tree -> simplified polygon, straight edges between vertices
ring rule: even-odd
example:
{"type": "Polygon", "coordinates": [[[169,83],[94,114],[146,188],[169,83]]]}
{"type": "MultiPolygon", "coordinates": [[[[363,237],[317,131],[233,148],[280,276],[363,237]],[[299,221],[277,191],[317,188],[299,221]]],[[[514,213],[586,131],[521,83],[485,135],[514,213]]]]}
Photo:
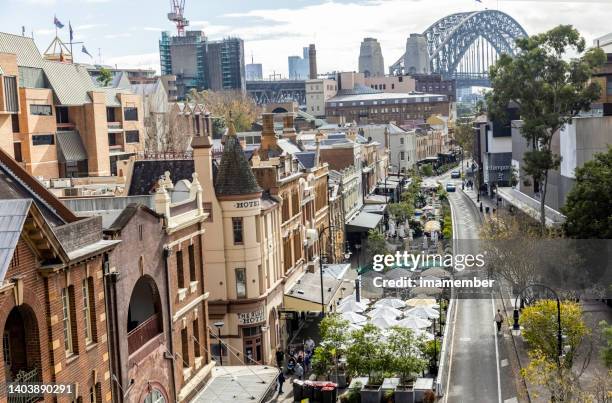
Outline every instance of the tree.
{"type": "Polygon", "coordinates": [[[454,136],[456,141],[460,146],[466,154],[472,154],[474,146],[474,141],[475,133],[471,123],[459,123],[455,129],[454,136]]]}
{"type": "Polygon", "coordinates": [[[368,236],[366,242],[366,246],[365,250],[366,254],[366,259],[371,260],[374,255],[383,255],[388,253],[388,249],[385,238],[383,233],[376,229],[370,229],[368,232],[368,236]]]}
{"type": "MultiPolygon", "coordinates": [[[[525,307],[521,313],[520,322],[523,329],[523,336],[532,351],[540,351],[546,359],[552,362],[558,362],[557,331],[558,327],[557,314],[557,300],[543,299],[537,301],[532,305],[525,307]]],[[[579,303],[564,300],[561,304],[561,328],[563,336],[564,350],[563,367],[571,368],[578,348],[589,331],[582,317],[582,309],[579,303]],[[570,346],[566,351],[565,346],[570,346]]]]}
{"type": "Polygon", "coordinates": [[[422,372],[427,366],[427,362],[423,357],[423,353],[422,349],[424,344],[424,339],[421,337],[416,337],[414,333],[411,329],[398,327],[393,327],[388,337],[389,350],[390,356],[390,366],[392,371],[400,376],[401,382],[405,385],[412,379],[414,375],[422,372]]]}
{"type": "Polygon", "coordinates": [[[372,383],[377,383],[378,380],[382,381],[382,377],[384,372],[389,369],[390,357],[388,345],[383,338],[380,329],[373,325],[368,323],[361,329],[355,330],[352,334],[352,339],[347,351],[347,365],[349,373],[353,376],[366,375],[370,377],[372,383]]]}
{"type": "Polygon", "coordinates": [[[608,147],[608,152],[595,154],[594,159],[585,163],[583,167],[577,168],[575,185],[568,194],[565,206],[561,210],[567,217],[564,227],[567,235],[574,238],[583,239],[601,238],[606,239],[612,238],[612,198],[610,194],[612,190],[612,147],[608,147]]]}
{"type": "MultiPolygon", "coordinates": [[[[562,367],[558,367],[555,361],[551,361],[546,355],[539,350],[535,350],[528,353],[530,360],[529,364],[521,370],[521,374],[531,383],[546,388],[550,396],[550,401],[557,402],[586,401],[584,400],[573,400],[577,394],[581,394],[579,387],[579,378],[570,368],[562,367]]],[[[532,397],[538,397],[537,395],[532,397]]]]}
{"type": "Polygon", "coordinates": [[[145,150],[149,153],[163,152],[164,153],[172,152],[177,153],[182,153],[187,150],[191,140],[192,135],[190,121],[188,117],[180,115],[176,110],[172,110],[159,114],[153,114],[145,120],[145,128],[146,132],[145,145],[145,150]]]}
{"type": "Polygon", "coordinates": [[[407,202],[400,202],[398,203],[393,203],[389,205],[389,211],[390,215],[394,217],[398,222],[403,222],[413,216],[414,212],[414,206],[407,202]]]}
{"type": "Polygon", "coordinates": [[[106,68],[102,67],[101,67],[99,71],[99,75],[96,79],[100,86],[104,87],[109,86],[112,82],[113,80],[113,76],[110,70],[106,68]]]}
{"type": "Polygon", "coordinates": [[[216,91],[206,90],[199,92],[192,89],[186,97],[191,101],[205,104],[208,109],[214,117],[221,117],[227,122],[233,120],[237,132],[250,130],[253,123],[259,114],[259,109],[254,100],[245,93],[238,91],[216,91]]]}
{"type": "Polygon", "coordinates": [[[317,375],[329,375],[332,369],[337,368],[338,360],[340,356],[344,354],[348,345],[350,333],[348,329],[349,322],[342,319],[338,314],[330,314],[323,318],[319,326],[321,339],[320,345],[315,348],[312,365],[314,370],[317,375]]]}
{"type": "Polygon", "coordinates": [[[491,67],[490,74],[493,90],[486,95],[490,118],[507,120],[506,109],[511,104],[517,105],[519,114],[523,122],[520,132],[530,147],[530,151],[525,152],[523,164],[526,173],[540,186],[540,232],[545,233],[545,205],[549,171],[558,167],[561,158],[552,151],[551,146],[554,135],[580,112],[589,109],[592,102],[599,98],[600,88],[598,84],[590,81],[592,73],[605,62],[605,55],[601,49],[593,48],[585,51],[585,41],[571,25],[561,25],[547,32],[529,37],[516,40],[518,54],[515,58],[504,53],[495,65],[491,67]],[[568,52],[576,53],[582,56],[567,61],[566,56],[568,52]]]}
{"type": "Polygon", "coordinates": [[[601,334],[603,339],[603,346],[600,353],[606,367],[612,369],[612,325],[610,325],[605,321],[601,321],[599,324],[601,330],[601,334]]]}

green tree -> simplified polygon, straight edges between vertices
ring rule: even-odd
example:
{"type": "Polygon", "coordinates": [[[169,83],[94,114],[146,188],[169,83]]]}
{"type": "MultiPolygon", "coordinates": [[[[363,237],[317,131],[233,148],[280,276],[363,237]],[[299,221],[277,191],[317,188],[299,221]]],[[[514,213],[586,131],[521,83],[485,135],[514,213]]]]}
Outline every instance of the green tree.
{"type": "Polygon", "coordinates": [[[347,367],[350,375],[355,376],[361,375],[370,377],[370,383],[377,383],[377,381],[382,381],[383,374],[390,369],[390,356],[387,342],[383,339],[382,334],[379,328],[373,325],[368,323],[362,329],[356,330],[352,333],[352,339],[347,351],[347,367]]]}
{"type": "Polygon", "coordinates": [[[424,176],[432,176],[433,174],[433,169],[431,165],[432,164],[426,164],[421,167],[421,170],[424,176]]]}
{"type": "Polygon", "coordinates": [[[568,236],[581,239],[601,238],[606,239],[612,238],[612,198],[610,194],[612,190],[612,147],[609,147],[606,153],[595,154],[594,159],[585,163],[583,167],[577,168],[575,185],[568,194],[566,204],[561,210],[567,217],[564,228],[568,236]]]}
{"type": "Polygon", "coordinates": [[[104,87],[108,86],[112,83],[113,77],[113,76],[110,70],[106,68],[102,67],[100,69],[98,77],[96,79],[100,86],[104,87]]]}
{"type": "Polygon", "coordinates": [[[350,333],[348,329],[349,322],[345,320],[341,319],[340,315],[334,314],[330,314],[323,318],[319,326],[321,339],[321,343],[315,349],[312,363],[314,372],[318,375],[329,375],[330,372],[337,367],[339,357],[345,353],[349,341],[350,333]]]}
{"type": "MultiPolygon", "coordinates": [[[[532,305],[525,307],[521,313],[520,324],[523,328],[523,336],[531,350],[541,352],[547,360],[554,362],[558,361],[557,331],[558,327],[557,314],[557,300],[547,300],[539,300],[532,305]]],[[[571,368],[578,348],[585,337],[590,333],[582,317],[582,309],[579,303],[564,300],[561,304],[561,329],[564,336],[563,344],[570,347],[564,351],[565,355],[563,361],[563,367],[571,368]]]]}
{"type": "Polygon", "coordinates": [[[464,157],[466,157],[473,152],[475,132],[470,122],[464,122],[458,124],[455,129],[454,134],[455,140],[464,151],[464,157]]]}
{"type": "Polygon", "coordinates": [[[370,229],[368,232],[368,236],[366,242],[366,246],[365,251],[367,260],[371,260],[374,255],[383,255],[389,252],[384,235],[383,233],[376,229],[370,229]]]}
{"type": "Polygon", "coordinates": [[[413,205],[407,202],[403,201],[398,203],[393,203],[389,205],[389,214],[395,218],[399,222],[404,222],[408,219],[414,215],[414,209],[413,205]]]}
{"type": "Polygon", "coordinates": [[[389,351],[391,360],[390,365],[393,372],[399,375],[402,383],[406,384],[413,379],[414,375],[422,372],[427,366],[427,362],[423,357],[423,349],[424,341],[422,337],[416,337],[414,333],[411,329],[398,327],[393,327],[388,337],[389,351]]]}
{"type": "Polygon", "coordinates": [[[601,321],[599,324],[601,330],[601,334],[603,339],[603,346],[600,353],[603,361],[607,368],[612,368],[612,325],[610,325],[605,321],[601,321]]]}
{"type": "Polygon", "coordinates": [[[493,91],[487,94],[489,116],[494,119],[507,119],[506,110],[511,103],[517,105],[522,122],[521,133],[530,147],[530,151],[525,152],[523,164],[525,171],[540,187],[540,232],[545,233],[545,205],[549,171],[558,167],[561,158],[552,151],[551,146],[554,135],[577,114],[590,108],[591,103],[599,97],[600,89],[598,84],[590,81],[593,72],[605,62],[605,55],[601,49],[593,48],[585,51],[585,41],[576,29],[569,25],[561,25],[544,33],[516,40],[518,55],[514,57],[504,54],[490,70],[490,74],[493,91]],[[567,60],[567,52],[577,53],[580,57],[567,60]]]}

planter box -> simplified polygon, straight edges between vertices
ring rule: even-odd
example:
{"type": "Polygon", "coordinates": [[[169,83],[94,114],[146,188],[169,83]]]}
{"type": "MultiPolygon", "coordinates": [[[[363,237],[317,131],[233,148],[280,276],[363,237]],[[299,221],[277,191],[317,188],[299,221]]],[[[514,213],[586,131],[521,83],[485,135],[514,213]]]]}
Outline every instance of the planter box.
{"type": "Polygon", "coordinates": [[[337,387],[343,389],[347,387],[347,377],[345,373],[339,373],[337,374],[331,374],[330,377],[330,381],[335,383],[339,386],[337,387]]]}
{"type": "Polygon", "coordinates": [[[380,403],[382,398],[382,390],[380,385],[365,385],[361,391],[361,403],[380,403]]]}
{"type": "Polygon", "coordinates": [[[415,399],[413,386],[398,386],[395,391],[394,398],[395,403],[414,403],[415,399]]]}

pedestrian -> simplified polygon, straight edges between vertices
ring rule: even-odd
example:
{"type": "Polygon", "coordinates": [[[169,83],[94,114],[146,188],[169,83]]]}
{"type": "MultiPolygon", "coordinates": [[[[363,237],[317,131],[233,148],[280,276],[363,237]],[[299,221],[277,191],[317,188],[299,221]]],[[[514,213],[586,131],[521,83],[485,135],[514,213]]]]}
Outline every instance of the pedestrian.
{"type": "Polygon", "coordinates": [[[310,352],[314,351],[315,343],[311,337],[309,337],[304,343],[306,347],[306,351],[310,351],[310,352]]]}
{"type": "Polygon", "coordinates": [[[501,314],[500,310],[498,309],[494,319],[496,323],[497,327],[497,332],[500,334],[503,321],[503,317],[501,314]]]}
{"type": "Polygon", "coordinates": [[[310,366],[312,354],[311,353],[307,353],[304,358],[304,366],[305,372],[309,372],[310,370],[310,366]]]}
{"type": "Polygon", "coordinates": [[[286,379],[282,370],[282,368],[277,379],[277,381],[278,395],[283,394],[283,392],[282,388],[284,383],[286,379]]]}
{"type": "Polygon", "coordinates": [[[304,370],[301,364],[299,363],[297,363],[295,367],[295,374],[299,380],[303,380],[304,370]]]}
{"type": "Polygon", "coordinates": [[[284,353],[281,348],[282,347],[278,347],[276,353],[276,358],[277,366],[281,369],[284,361],[284,353]]]}
{"type": "Polygon", "coordinates": [[[481,214],[483,211],[483,205],[481,201],[479,207],[481,214]]]}

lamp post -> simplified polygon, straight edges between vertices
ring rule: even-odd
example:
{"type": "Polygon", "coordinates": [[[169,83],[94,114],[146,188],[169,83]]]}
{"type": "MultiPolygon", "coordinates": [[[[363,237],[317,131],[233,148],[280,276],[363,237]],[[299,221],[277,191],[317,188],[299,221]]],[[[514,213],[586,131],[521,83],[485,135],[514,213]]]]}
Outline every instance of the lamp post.
{"type": "Polygon", "coordinates": [[[558,355],[557,360],[557,364],[560,368],[561,364],[561,359],[563,355],[562,337],[561,316],[561,303],[558,294],[551,288],[545,285],[541,284],[533,284],[527,286],[520,291],[517,296],[515,300],[515,307],[513,313],[513,322],[512,333],[516,336],[520,335],[521,330],[519,322],[520,313],[518,306],[518,300],[527,289],[534,287],[540,287],[545,289],[551,292],[554,296],[556,300],[557,304],[557,351],[558,355]]]}
{"type": "Polygon", "coordinates": [[[224,365],[223,364],[222,359],[222,350],[221,333],[221,329],[224,325],[224,322],[222,321],[218,321],[213,324],[218,330],[218,344],[219,350],[220,366],[224,365]]]}

